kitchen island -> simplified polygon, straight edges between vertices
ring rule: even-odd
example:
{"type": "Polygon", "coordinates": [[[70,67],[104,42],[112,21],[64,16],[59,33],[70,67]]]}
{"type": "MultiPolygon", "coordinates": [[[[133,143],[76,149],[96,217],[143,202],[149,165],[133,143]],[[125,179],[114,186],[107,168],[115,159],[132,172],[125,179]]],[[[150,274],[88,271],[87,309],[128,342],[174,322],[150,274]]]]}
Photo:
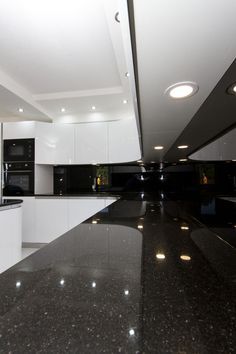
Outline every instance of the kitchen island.
{"type": "MultiPolygon", "coordinates": [[[[228,247],[221,248],[220,267],[212,267],[214,246],[219,250],[219,238],[195,220],[176,202],[159,200],[152,196],[130,194],[110,205],[13,267],[0,276],[0,316],[0,353],[173,353],[234,353],[236,345],[235,324],[236,313],[235,286],[235,272],[229,276],[223,269],[229,267],[235,270],[235,249],[228,247]]],[[[218,255],[216,251],[214,259],[216,265],[218,255]]]]}
{"type": "MultiPolygon", "coordinates": [[[[23,244],[44,244],[52,241],[93,215],[100,210],[106,207],[117,200],[117,196],[113,196],[107,193],[82,193],[74,195],[66,195],[44,194],[29,196],[22,196],[17,198],[23,200],[22,237],[23,244]]],[[[11,197],[15,199],[16,197],[11,197]]]]}

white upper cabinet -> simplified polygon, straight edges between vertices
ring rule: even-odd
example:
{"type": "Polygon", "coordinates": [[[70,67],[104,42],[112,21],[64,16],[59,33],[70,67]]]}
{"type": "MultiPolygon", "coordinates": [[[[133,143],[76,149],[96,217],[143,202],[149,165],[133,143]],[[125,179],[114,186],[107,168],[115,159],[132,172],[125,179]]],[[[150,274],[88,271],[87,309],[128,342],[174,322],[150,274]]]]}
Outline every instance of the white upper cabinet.
{"type": "Polygon", "coordinates": [[[49,165],[59,164],[64,165],[72,164],[119,163],[128,162],[137,160],[141,157],[140,152],[140,147],[138,133],[136,123],[134,119],[124,119],[118,121],[75,124],[52,123],[36,122],[26,122],[8,123],[4,124],[4,139],[35,138],[35,163],[49,165]]]}
{"type": "Polygon", "coordinates": [[[107,122],[98,122],[100,123],[95,123],[79,124],[75,125],[75,163],[78,164],[108,163],[108,147],[107,140],[108,142],[107,122]]]}
{"type": "Polygon", "coordinates": [[[75,163],[75,159],[74,155],[75,153],[74,144],[74,139],[75,129],[73,124],[55,124],[57,123],[53,124],[54,134],[54,164],[71,164],[75,163]]]}
{"type": "Polygon", "coordinates": [[[109,124],[108,131],[108,140],[109,152],[108,163],[119,163],[135,161],[141,158],[141,153],[138,134],[136,123],[134,119],[123,119],[125,120],[116,121],[108,123],[109,124]]]}
{"type": "Polygon", "coordinates": [[[6,139],[17,139],[34,138],[35,136],[35,122],[31,121],[26,121],[24,122],[16,122],[4,123],[3,126],[3,138],[6,139]]]}
{"type": "Polygon", "coordinates": [[[36,128],[35,131],[35,163],[38,164],[54,164],[55,142],[55,138],[54,133],[53,124],[49,123],[37,123],[39,122],[35,123],[36,128]]]}

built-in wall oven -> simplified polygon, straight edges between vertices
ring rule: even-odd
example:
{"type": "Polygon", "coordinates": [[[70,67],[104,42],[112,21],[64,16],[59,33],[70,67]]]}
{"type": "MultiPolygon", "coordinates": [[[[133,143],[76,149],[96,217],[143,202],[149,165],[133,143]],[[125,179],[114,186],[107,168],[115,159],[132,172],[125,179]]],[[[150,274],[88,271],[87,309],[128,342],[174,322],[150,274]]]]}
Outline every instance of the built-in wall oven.
{"type": "Polygon", "coordinates": [[[34,159],[34,139],[16,139],[12,140],[4,140],[4,165],[3,163],[4,171],[4,186],[3,193],[5,196],[30,195],[34,195],[34,176],[35,172],[34,159]]]}
{"type": "Polygon", "coordinates": [[[5,196],[28,195],[34,195],[34,163],[30,162],[20,162],[18,163],[4,163],[4,189],[3,191],[5,196]]]}

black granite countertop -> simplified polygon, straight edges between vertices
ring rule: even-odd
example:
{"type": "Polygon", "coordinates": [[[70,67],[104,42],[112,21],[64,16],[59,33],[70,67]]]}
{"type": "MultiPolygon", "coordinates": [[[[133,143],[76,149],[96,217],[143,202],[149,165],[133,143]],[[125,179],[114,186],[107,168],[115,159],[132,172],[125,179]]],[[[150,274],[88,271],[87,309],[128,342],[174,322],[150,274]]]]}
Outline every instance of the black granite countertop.
{"type": "MultiPolygon", "coordinates": [[[[113,197],[111,198],[117,197],[115,198],[120,198],[120,194],[117,194],[117,192],[96,192],[90,191],[92,192],[84,192],[69,194],[56,194],[52,193],[36,194],[28,195],[16,196],[19,197],[35,197],[58,198],[70,198],[85,197],[104,198],[104,197],[107,198],[113,197]]],[[[3,198],[7,198],[7,195],[6,197],[3,198]]]]}
{"type": "Polygon", "coordinates": [[[0,275],[0,353],[145,353],[214,354],[221,353],[228,354],[235,353],[236,343],[236,300],[235,250],[190,216],[182,205],[173,201],[161,201],[143,193],[122,198],[16,265],[4,273],[0,275]]]}
{"type": "Polygon", "coordinates": [[[49,198],[47,197],[54,198],[85,198],[87,197],[92,198],[113,198],[115,197],[120,198],[120,197],[117,193],[101,192],[80,192],[82,193],[70,194],[36,194],[33,196],[38,197],[42,197],[49,198]]]}
{"type": "Polygon", "coordinates": [[[0,211],[6,209],[8,207],[12,207],[17,206],[22,203],[22,200],[15,199],[17,200],[11,199],[3,199],[1,200],[0,198],[0,211]]]}

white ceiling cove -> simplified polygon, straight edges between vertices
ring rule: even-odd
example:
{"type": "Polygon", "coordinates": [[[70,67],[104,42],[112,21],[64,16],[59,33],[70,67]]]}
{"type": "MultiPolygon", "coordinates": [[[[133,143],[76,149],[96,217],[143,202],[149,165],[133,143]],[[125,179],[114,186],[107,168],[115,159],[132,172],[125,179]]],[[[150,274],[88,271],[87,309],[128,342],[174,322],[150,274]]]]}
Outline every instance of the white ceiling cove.
{"type": "MultiPolygon", "coordinates": [[[[128,62],[122,31],[128,31],[123,26],[115,20],[115,15],[120,9],[119,1],[109,0],[1,0],[0,5],[0,45],[1,49],[0,64],[0,82],[4,99],[0,97],[1,106],[0,111],[0,119],[5,121],[18,120],[49,120],[71,123],[84,121],[115,120],[129,117],[134,114],[131,91],[132,74],[128,79],[124,74],[133,68],[128,62]],[[18,112],[19,107],[24,109],[23,113],[18,112]],[[65,112],[60,112],[63,107],[65,112]],[[32,106],[30,111],[28,105],[32,106]],[[124,104],[125,99],[128,103],[124,104]],[[92,110],[93,105],[96,109],[92,110]]],[[[123,13],[124,18],[127,13],[123,13]]]]}

